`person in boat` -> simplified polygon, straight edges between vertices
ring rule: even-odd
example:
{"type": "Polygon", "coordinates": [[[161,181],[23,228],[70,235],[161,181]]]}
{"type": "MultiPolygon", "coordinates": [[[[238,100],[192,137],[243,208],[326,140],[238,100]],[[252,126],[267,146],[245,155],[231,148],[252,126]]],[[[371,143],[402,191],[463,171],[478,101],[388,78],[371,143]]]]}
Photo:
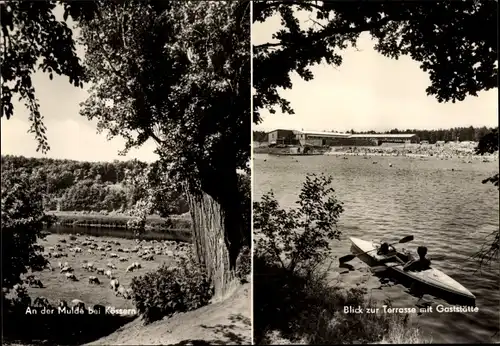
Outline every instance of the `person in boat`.
{"type": "Polygon", "coordinates": [[[426,259],[427,251],[427,247],[423,246],[419,246],[417,250],[418,256],[419,254],[419,259],[416,260],[410,257],[409,256],[409,261],[404,265],[403,270],[406,271],[420,271],[425,270],[430,268],[431,262],[427,257],[426,259]]]}
{"type": "Polygon", "coordinates": [[[383,243],[382,243],[378,249],[377,254],[379,255],[383,255],[385,256],[394,254],[394,249],[391,249],[389,244],[385,242],[383,243]]]}

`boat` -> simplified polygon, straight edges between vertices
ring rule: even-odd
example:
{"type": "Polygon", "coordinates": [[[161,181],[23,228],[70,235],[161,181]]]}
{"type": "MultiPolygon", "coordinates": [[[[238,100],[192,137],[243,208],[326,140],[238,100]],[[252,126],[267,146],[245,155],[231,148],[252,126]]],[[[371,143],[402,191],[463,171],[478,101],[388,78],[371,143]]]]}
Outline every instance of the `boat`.
{"type": "MultiPolygon", "coordinates": [[[[350,239],[352,246],[353,253],[359,254],[358,258],[364,262],[371,266],[383,266],[387,267],[387,272],[410,284],[415,288],[421,288],[428,293],[453,303],[458,303],[475,306],[476,297],[466,288],[458,282],[438,269],[432,267],[426,270],[420,271],[404,271],[401,262],[394,260],[385,261],[389,257],[382,255],[378,255],[376,251],[381,244],[372,241],[368,241],[352,237],[350,239]]],[[[398,257],[405,263],[409,260],[408,255],[397,251],[394,247],[390,247],[390,250],[396,252],[398,257]]]]}

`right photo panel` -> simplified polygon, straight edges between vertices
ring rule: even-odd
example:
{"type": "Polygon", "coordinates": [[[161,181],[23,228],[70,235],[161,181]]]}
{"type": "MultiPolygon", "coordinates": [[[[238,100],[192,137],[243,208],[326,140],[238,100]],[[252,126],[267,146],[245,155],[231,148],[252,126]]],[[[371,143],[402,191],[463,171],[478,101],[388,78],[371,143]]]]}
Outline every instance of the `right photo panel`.
{"type": "Polygon", "coordinates": [[[252,28],[253,74],[253,336],[254,344],[500,343],[499,205],[497,1],[392,2],[322,1],[253,1],[252,28]]]}

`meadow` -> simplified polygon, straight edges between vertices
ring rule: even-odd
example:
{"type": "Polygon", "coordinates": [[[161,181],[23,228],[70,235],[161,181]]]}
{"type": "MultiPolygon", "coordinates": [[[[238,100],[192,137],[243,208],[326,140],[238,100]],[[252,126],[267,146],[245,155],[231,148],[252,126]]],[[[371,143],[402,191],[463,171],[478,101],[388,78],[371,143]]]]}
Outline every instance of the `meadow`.
{"type": "Polygon", "coordinates": [[[94,267],[112,271],[113,275],[123,287],[129,288],[132,278],[155,270],[164,263],[174,267],[181,257],[187,257],[191,249],[191,244],[173,241],[144,240],[140,241],[108,237],[95,237],[84,235],[49,234],[44,240],[40,240],[39,244],[43,246],[52,269],[47,269],[41,272],[29,273],[25,275],[33,275],[42,282],[43,288],[29,286],[28,291],[33,301],[38,297],[46,297],[52,305],[57,305],[61,299],[70,302],[74,299],[79,299],[89,306],[96,304],[122,309],[133,308],[133,301],[116,295],[114,290],[110,286],[110,279],[104,275],[82,268],[85,263],[92,263],[94,267]],[[65,274],[60,272],[59,262],[64,265],[65,261],[72,268],[77,281],[73,281],[66,278],[65,274]],[[127,272],[127,267],[135,262],[139,262],[142,267],[131,272],[127,272]],[[96,276],[101,284],[89,284],[88,276],[96,276]],[[71,251],[76,247],[81,248],[81,252],[71,251]],[[117,269],[107,267],[108,263],[113,264],[117,269]],[[144,260],[148,255],[152,255],[151,260],[144,260]]]}

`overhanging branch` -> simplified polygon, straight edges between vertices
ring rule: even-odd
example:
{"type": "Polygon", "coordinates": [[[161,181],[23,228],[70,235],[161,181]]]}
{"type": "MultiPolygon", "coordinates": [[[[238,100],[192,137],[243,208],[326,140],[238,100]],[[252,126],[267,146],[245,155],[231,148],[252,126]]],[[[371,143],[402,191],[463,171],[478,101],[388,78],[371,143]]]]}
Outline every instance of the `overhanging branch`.
{"type": "MultiPolygon", "coordinates": [[[[325,26],[323,30],[311,34],[306,38],[310,41],[314,43],[336,35],[343,35],[356,33],[360,33],[380,28],[390,22],[393,18],[387,16],[379,20],[363,24],[355,27],[347,26],[348,25],[343,26],[329,25],[325,26]]],[[[296,42],[287,42],[283,41],[278,43],[267,43],[259,45],[253,46],[256,51],[262,50],[268,48],[282,46],[293,46],[296,42]]],[[[398,18],[398,20],[402,20],[402,18],[398,18]]]]}
{"type": "Polygon", "coordinates": [[[286,6],[296,5],[305,7],[308,6],[317,9],[318,11],[322,11],[326,10],[322,6],[304,1],[298,0],[291,0],[287,1],[275,1],[263,3],[259,3],[259,6],[263,6],[266,9],[270,9],[281,6],[282,5],[288,5],[286,6]]]}

